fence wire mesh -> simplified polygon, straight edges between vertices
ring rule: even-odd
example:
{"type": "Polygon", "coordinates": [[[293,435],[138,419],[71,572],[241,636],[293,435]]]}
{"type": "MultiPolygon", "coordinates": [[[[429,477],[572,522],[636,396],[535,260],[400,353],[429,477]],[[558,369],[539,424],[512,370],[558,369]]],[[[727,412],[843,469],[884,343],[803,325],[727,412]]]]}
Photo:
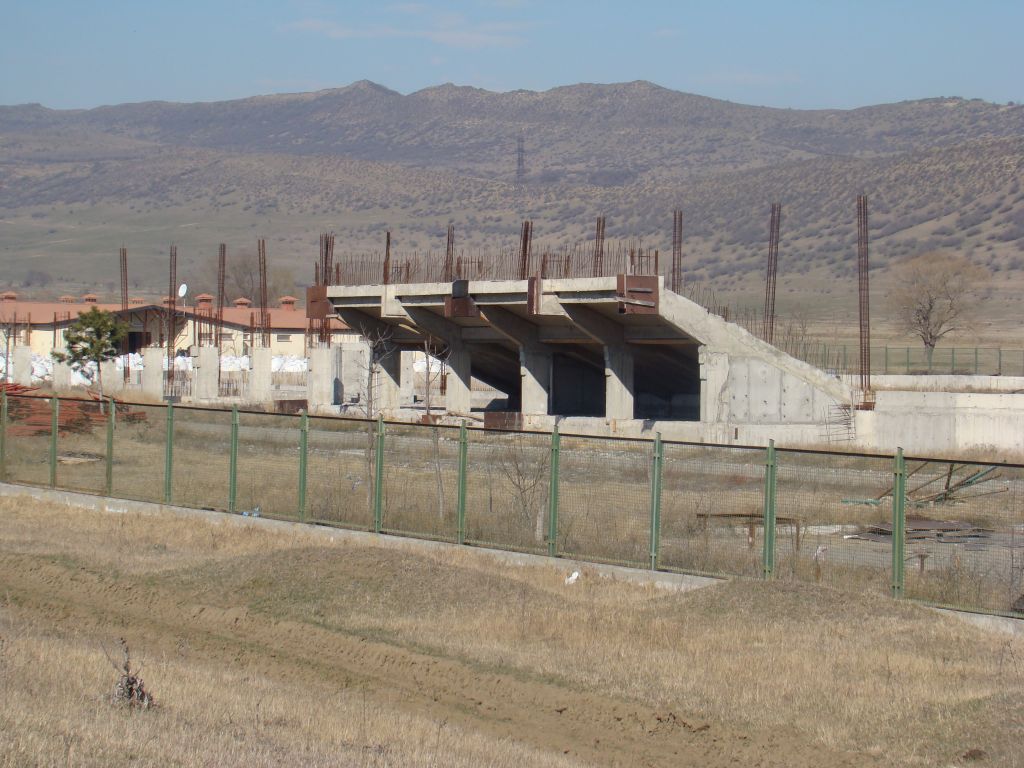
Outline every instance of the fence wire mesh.
{"type": "Polygon", "coordinates": [[[780,578],[820,582],[863,591],[888,592],[891,588],[892,509],[893,461],[890,457],[880,458],[834,454],[793,452],[780,449],[776,452],[777,474],[777,555],[775,573],[780,578]]]}
{"type": "MultiPolygon", "coordinates": [[[[765,499],[769,452],[760,448],[710,446],[664,442],[656,566],[666,570],[755,577],[764,572],[765,510],[774,511],[774,576],[861,591],[900,591],[910,598],[966,609],[1024,616],[1024,467],[931,459],[906,458],[905,549],[894,551],[894,458],[783,449],[775,450],[775,495],[765,499]]],[[[304,520],[372,531],[378,497],[383,531],[444,540],[458,540],[460,481],[465,487],[465,542],[474,544],[645,567],[652,565],[653,442],[562,435],[556,452],[551,434],[472,430],[466,432],[466,473],[460,478],[460,429],[430,425],[388,424],[379,442],[377,421],[309,418],[304,520]],[[382,457],[379,498],[375,487],[378,456],[382,457]]],[[[52,398],[9,394],[2,441],[4,478],[12,482],[99,493],[109,490],[114,497],[160,502],[166,498],[165,470],[171,464],[170,502],[186,506],[227,510],[231,504],[232,412],[194,408],[120,404],[116,410],[111,455],[107,455],[108,416],[94,400],[60,400],[55,441],[51,440],[52,398]],[[173,414],[172,451],[167,452],[168,416],[173,414]]],[[[288,519],[300,519],[301,417],[246,413],[238,414],[234,510],[288,519]]]]}
{"type": "Polygon", "coordinates": [[[907,475],[905,595],[921,600],[977,610],[1024,613],[1024,469],[972,463],[955,463],[907,459],[907,475]]]}
{"type": "Polygon", "coordinates": [[[457,537],[457,525],[459,429],[450,427],[387,424],[385,431],[382,529],[386,531],[452,541],[457,537]]]}
{"type": "Polygon", "coordinates": [[[557,552],[567,556],[641,567],[650,561],[650,498],[652,459],[652,443],[604,440],[599,438],[562,438],[560,448],[557,552]]]}
{"type": "Polygon", "coordinates": [[[171,502],[179,505],[223,510],[228,508],[230,471],[231,425],[232,415],[230,411],[190,408],[175,406],[174,410],[173,463],[171,502]]]}
{"type": "Polygon", "coordinates": [[[106,439],[108,404],[90,401],[61,400],[60,406],[56,460],[57,486],[71,490],[90,493],[104,493],[106,484],[106,439]]]}
{"type": "Polygon", "coordinates": [[[152,502],[163,502],[167,409],[162,406],[133,405],[119,405],[113,443],[112,495],[116,497],[152,502]]]}
{"type": "Polygon", "coordinates": [[[551,436],[546,434],[479,431],[469,433],[467,453],[467,489],[466,540],[471,543],[528,552],[542,553],[547,551],[548,514],[550,482],[551,436]]]}
{"type": "Polygon", "coordinates": [[[290,519],[298,519],[298,492],[300,420],[295,416],[243,413],[239,417],[236,481],[236,511],[250,513],[257,512],[263,516],[290,519]]]}
{"type": "Polygon", "coordinates": [[[365,530],[373,529],[373,489],[376,422],[345,420],[321,417],[309,419],[307,486],[307,520],[365,530]]]}
{"type": "Polygon", "coordinates": [[[718,448],[667,443],[663,446],[664,461],[659,564],[664,568],[705,574],[755,576],[760,573],[764,530],[763,525],[765,454],[763,450],[742,448],[718,448]]]}
{"type": "Polygon", "coordinates": [[[41,485],[49,485],[51,417],[51,398],[8,395],[8,421],[5,427],[6,475],[11,482],[41,485]]]}

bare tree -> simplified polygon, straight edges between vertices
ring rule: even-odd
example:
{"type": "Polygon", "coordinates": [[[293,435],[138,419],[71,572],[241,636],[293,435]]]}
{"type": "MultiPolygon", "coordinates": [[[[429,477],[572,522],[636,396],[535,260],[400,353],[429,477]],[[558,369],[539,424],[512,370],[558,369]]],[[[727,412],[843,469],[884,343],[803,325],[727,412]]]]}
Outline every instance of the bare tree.
{"type": "MultiPolygon", "coordinates": [[[[365,396],[363,400],[363,409],[368,419],[375,419],[379,412],[377,393],[379,386],[380,369],[383,362],[399,352],[392,340],[391,329],[374,326],[360,326],[358,330],[368,348],[368,355],[362,367],[364,378],[365,396]]],[[[367,475],[367,500],[368,508],[372,508],[375,489],[374,459],[377,434],[376,423],[370,422],[368,426],[365,459],[367,475]]]]}
{"type": "Polygon", "coordinates": [[[434,422],[432,411],[432,395],[435,382],[443,381],[444,369],[449,353],[447,348],[439,350],[428,339],[423,345],[426,368],[425,373],[425,421],[431,426],[432,451],[437,497],[438,517],[443,519],[445,510],[445,496],[440,453],[440,430],[434,422]]]}
{"type": "Polygon", "coordinates": [[[938,251],[923,253],[897,264],[892,270],[893,287],[888,296],[903,331],[922,339],[930,368],[935,346],[946,336],[970,329],[971,321],[976,314],[979,292],[989,280],[989,273],[963,255],[938,251]]]}

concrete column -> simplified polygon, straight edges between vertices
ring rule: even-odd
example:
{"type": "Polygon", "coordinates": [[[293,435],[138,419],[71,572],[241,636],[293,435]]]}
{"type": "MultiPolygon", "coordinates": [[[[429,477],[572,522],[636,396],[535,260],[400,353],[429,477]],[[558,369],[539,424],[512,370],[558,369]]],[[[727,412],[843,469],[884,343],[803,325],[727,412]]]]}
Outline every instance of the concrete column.
{"type": "Polygon", "coordinates": [[[375,384],[377,388],[375,395],[376,400],[375,405],[380,412],[395,412],[400,406],[402,363],[401,354],[397,349],[391,354],[385,357],[380,361],[377,368],[375,384]]]}
{"type": "Polygon", "coordinates": [[[315,347],[309,350],[309,358],[307,380],[307,390],[308,408],[312,412],[335,405],[340,401],[341,387],[341,380],[337,374],[340,367],[342,351],[339,347],[315,347]]]}
{"type": "Polygon", "coordinates": [[[272,349],[259,347],[252,349],[250,355],[250,368],[248,383],[248,390],[245,398],[248,402],[264,404],[269,404],[273,401],[272,378],[272,349]]]}
{"type": "Polygon", "coordinates": [[[414,360],[415,352],[411,351],[400,351],[401,362],[400,381],[400,406],[405,407],[413,406],[415,399],[415,381],[414,360]]]}
{"type": "Polygon", "coordinates": [[[538,346],[521,346],[519,351],[521,384],[521,412],[525,414],[544,415],[548,414],[552,371],[552,352],[548,349],[538,346]]]}
{"type": "Polygon", "coordinates": [[[54,391],[59,393],[68,391],[71,386],[71,368],[69,364],[55,361],[53,365],[53,379],[52,383],[54,391]]]}
{"type": "Polygon", "coordinates": [[[194,397],[198,400],[211,400],[219,397],[219,379],[220,351],[218,347],[199,347],[197,356],[193,360],[193,374],[195,378],[194,391],[194,397]]]}
{"type": "Polygon", "coordinates": [[[604,346],[606,393],[606,419],[634,419],[634,376],[633,355],[625,345],[604,346]]]}
{"type": "Polygon", "coordinates": [[[359,407],[366,407],[368,398],[367,389],[370,361],[370,348],[365,342],[354,342],[340,345],[340,386],[338,394],[338,402],[359,407]]]}
{"type": "MultiPolygon", "coordinates": [[[[123,373],[117,367],[116,361],[112,360],[101,362],[100,364],[104,393],[105,397],[121,391],[124,389],[123,373]]],[[[54,365],[54,380],[56,389],[57,371],[57,364],[54,365]]]]}
{"type": "Polygon", "coordinates": [[[447,362],[448,374],[446,384],[446,410],[451,414],[469,414],[471,410],[471,356],[468,348],[462,344],[450,346],[447,362]]]}
{"type": "Polygon", "coordinates": [[[163,365],[166,353],[162,347],[148,347],[143,349],[142,393],[157,400],[163,400],[163,388],[164,376],[163,365]]]}
{"type": "Polygon", "coordinates": [[[12,349],[13,377],[14,383],[25,386],[32,386],[32,351],[30,347],[24,346],[17,346],[12,349]]]}

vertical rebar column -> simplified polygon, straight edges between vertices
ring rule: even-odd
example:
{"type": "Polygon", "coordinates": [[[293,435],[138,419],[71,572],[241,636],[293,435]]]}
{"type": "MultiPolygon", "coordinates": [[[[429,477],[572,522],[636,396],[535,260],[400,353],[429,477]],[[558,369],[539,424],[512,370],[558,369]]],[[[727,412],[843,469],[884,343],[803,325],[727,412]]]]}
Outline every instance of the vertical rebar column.
{"type": "Polygon", "coordinates": [[[383,274],[382,281],[385,286],[391,282],[391,234],[389,230],[386,234],[385,255],[383,265],[383,274]]]}
{"type": "Polygon", "coordinates": [[[766,286],[763,325],[764,340],[770,344],[773,343],[774,329],[777,268],[781,218],[781,204],[774,202],[771,206],[768,262],[766,280],[766,286]]]}
{"type": "Polygon", "coordinates": [[[239,415],[237,405],[233,405],[232,409],[230,433],[229,464],[229,479],[228,512],[233,513],[236,511],[237,491],[238,436],[239,430],[239,415]]]}
{"type": "Polygon", "coordinates": [[[864,398],[870,391],[870,335],[868,238],[868,209],[867,196],[862,194],[857,197],[858,253],[858,282],[860,338],[860,387],[864,398]]]}
{"type": "Polygon", "coordinates": [[[518,279],[524,280],[528,279],[531,256],[532,244],[532,221],[526,220],[522,222],[521,234],[518,279]]]}
{"type": "Polygon", "coordinates": [[[468,462],[468,438],[466,421],[462,420],[460,427],[459,440],[458,469],[457,530],[457,543],[461,545],[465,543],[466,533],[467,480],[468,462]]]}
{"type": "MultiPolygon", "coordinates": [[[[127,254],[126,248],[122,246],[119,252],[121,291],[121,304],[122,320],[127,321],[128,305],[127,254]]],[[[123,371],[123,383],[128,384],[130,380],[130,358],[127,352],[127,340],[121,341],[121,347],[124,352],[122,371],[123,371]]],[[[54,325],[55,341],[54,347],[56,345],[56,321],[54,325]]]]}
{"type": "Polygon", "coordinates": [[[762,559],[763,575],[765,579],[769,578],[774,574],[776,549],[776,502],[777,468],[776,454],[774,440],[769,440],[766,454],[763,517],[763,555],[762,559]]]}
{"type": "Polygon", "coordinates": [[[306,518],[307,504],[308,447],[309,423],[307,410],[303,408],[300,419],[299,452],[298,485],[298,513],[300,522],[305,522],[306,518]]]}
{"type": "Polygon", "coordinates": [[[554,426],[551,438],[551,444],[549,500],[548,538],[547,547],[549,556],[557,557],[558,512],[559,504],[559,470],[560,448],[560,437],[557,425],[554,426]]]}
{"type": "Polygon", "coordinates": [[[674,292],[679,293],[681,286],[681,279],[682,268],[681,264],[682,256],[682,210],[677,208],[673,212],[673,226],[672,257],[670,281],[670,289],[674,292]]]}
{"type": "Polygon", "coordinates": [[[106,428],[105,482],[105,495],[111,496],[113,491],[113,463],[114,437],[116,414],[116,403],[113,397],[109,398],[108,416],[106,428]]]}
{"type": "Polygon", "coordinates": [[[660,541],[663,466],[663,449],[661,433],[657,432],[653,446],[651,482],[649,561],[651,570],[657,570],[660,541]]]}
{"type": "Polygon", "coordinates": [[[603,268],[606,220],[605,216],[599,216],[597,220],[593,255],[592,266],[592,276],[597,277],[603,275],[603,268]]]}
{"type": "Polygon", "coordinates": [[[906,510],[906,466],[902,448],[898,448],[894,460],[894,472],[892,516],[892,597],[899,598],[904,595],[905,536],[906,510]]]}
{"type": "Polygon", "coordinates": [[[59,418],[59,399],[55,396],[51,398],[51,429],[49,445],[49,484],[51,488],[56,487],[57,477],[57,460],[58,440],[59,418]]]}
{"type": "Polygon", "coordinates": [[[381,533],[383,525],[383,491],[384,469],[385,435],[385,428],[383,416],[378,416],[377,425],[374,476],[374,533],[381,533]]]}
{"type": "Polygon", "coordinates": [[[454,225],[448,225],[445,258],[443,268],[443,278],[444,282],[451,282],[453,278],[454,252],[454,225]]]}
{"type": "Polygon", "coordinates": [[[8,399],[6,389],[0,392],[0,481],[6,481],[7,476],[6,471],[6,433],[8,417],[8,399]]]}
{"type": "Polygon", "coordinates": [[[218,397],[220,394],[221,380],[222,376],[221,372],[220,349],[223,342],[225,295],[226,263],[226,244],[220,243],[218,251],[218,277],[216,314],[213,345],[218,351],[217,371],[218,377],[218,397]]]}
{"type": "Polygon", "coordinates": [[[173,403],[169,401],[166,407],[165,461],[164,472],[164,504],[170,504],[172,499],[173,455],[174,429],[174,408],[173,403]]]}
{"type": "MultiPolygon", "coordinates": [[[[176,272],[176,261],[177,255],[176,246],[171,245],[169,256],[169,287],[166,312],[167,328],[167,336],[166,340],[167,350],[167,368],[166,379],[169,385],[174,381],[174,359],[176,332],[176,301],[177,297],[176,272]]],[[[174,394],[172,388],[164,394],[174,394]]]]}

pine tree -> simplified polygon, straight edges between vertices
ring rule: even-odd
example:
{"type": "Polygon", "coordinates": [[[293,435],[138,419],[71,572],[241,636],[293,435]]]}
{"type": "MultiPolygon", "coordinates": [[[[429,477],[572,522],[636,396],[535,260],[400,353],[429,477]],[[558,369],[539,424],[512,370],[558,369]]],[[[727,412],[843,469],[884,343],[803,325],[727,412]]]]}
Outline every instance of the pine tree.
{"type": "Polygon", "coordinates": [[[51,352],[54,361],[67,362],[75,370],[80,370],[86,367],[90,362],[95,363],[97,370],[97,383],[101,402],[103,397],[103,388],[101,363],[114,358],[119,354],[119,345],[128,335],[128,325],[113,313],[94,307],[80,315],[75,322],[71,324],[65,333],[65,352],[51,352]]]}

